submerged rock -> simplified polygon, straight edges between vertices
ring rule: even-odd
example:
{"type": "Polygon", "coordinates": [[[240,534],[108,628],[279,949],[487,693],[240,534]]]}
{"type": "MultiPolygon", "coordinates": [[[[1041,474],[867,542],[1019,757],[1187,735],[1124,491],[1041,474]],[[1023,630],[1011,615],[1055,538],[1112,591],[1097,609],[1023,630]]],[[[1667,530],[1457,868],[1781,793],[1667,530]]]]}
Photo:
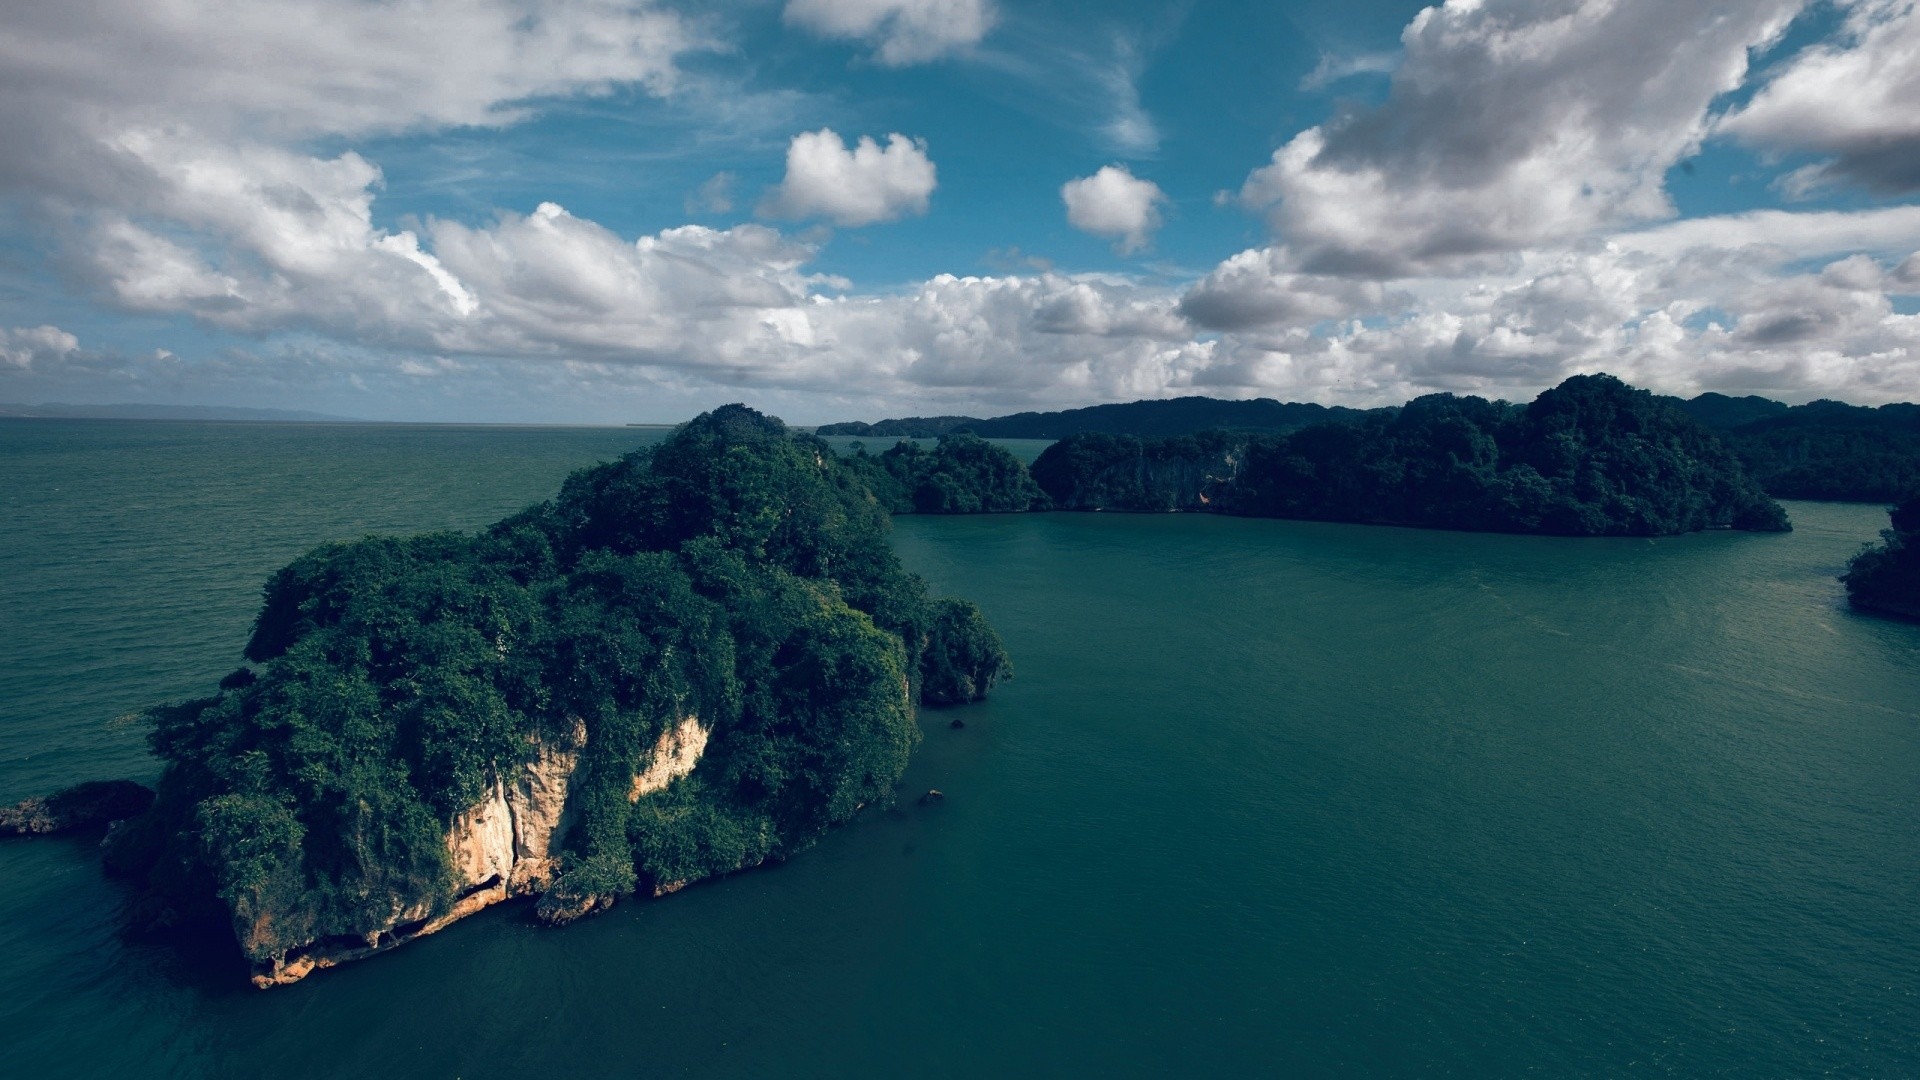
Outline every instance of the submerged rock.
{"type": "Polygon", "coordinates": [[[0,809],[0,835],[47,835],[104,825],[143,813],[155,799],[154,791],[134,781],[119,780],[81,783],[42,798],[32,798],[10,807],[0,809]]]}

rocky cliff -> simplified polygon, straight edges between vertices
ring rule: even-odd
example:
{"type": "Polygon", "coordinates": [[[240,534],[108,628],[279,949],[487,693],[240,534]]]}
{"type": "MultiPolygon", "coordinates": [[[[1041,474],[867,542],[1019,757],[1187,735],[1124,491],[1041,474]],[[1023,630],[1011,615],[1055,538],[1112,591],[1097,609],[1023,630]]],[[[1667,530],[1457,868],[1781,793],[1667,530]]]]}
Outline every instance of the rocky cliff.
{"type": "Polygon", "coordinates": [[[150,709],[151,744],[163,767],[153,807],[109,835],[108,869],[137,881],[136,926],[223,922],[263,988],[400,945],[513,896],[534,897],[536,918],[560,924],[608,907],[619,895],[650,895],[799,853],[870,804],[889,800],[918,737],[916,706],[977,700],[1008,670],[1005,651],[975,607],[936,597],[900,566],[885,536],[889,520],[869,486],[822,442],[746,408],[732,405],[693,420],[660,444],[573,474],[555,497],[478,532],[368,538],[318,547],[270,577],[242,666],[206,696],[150,709]]]}
{"type": "MultiPolygon", "coordinates": [[[[392,917],[359,937],[303,942],[255,965],[252,982],[263,988],[295,982],[316,970],[363,958],[436,932],[460,919],[511,898],[542,895],[553,883],[558,852],[573,819],[567,799],[586,747],[587,729],[580,724],[559,740],[529,737],[525,759],[497,773],[484,799],[454,817],[445,841],[458,892],[450,908],[437,914],[425,901],[393,912],[392,917]]],[[[690,775],[701,759],[710,734],[695,716],[686,716],[664,732],[647,757],[646,766],[632,778],[630,802],[667,789],[675,780],[690,775]]],[[[612,905],[612,895],[583,898],[587,911],[612,905]]],[[[583,906],[579,899],[567,906],[583,906]]]]}

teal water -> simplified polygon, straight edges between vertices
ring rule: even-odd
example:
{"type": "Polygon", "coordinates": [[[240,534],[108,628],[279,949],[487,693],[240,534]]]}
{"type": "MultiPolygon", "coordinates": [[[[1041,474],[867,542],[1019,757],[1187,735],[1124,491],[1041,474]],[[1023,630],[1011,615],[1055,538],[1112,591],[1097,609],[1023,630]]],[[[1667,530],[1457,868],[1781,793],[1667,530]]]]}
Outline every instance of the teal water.
{"type": "MultiPolygon", "coordinates": [[[[1062,515],[897,521],[900,554],[940,589],[977,599],[1006,637],[1019,673],[986,704],[924,717],[927,739],[902,787],[947,791],[946,802],[871,814],[800,858],[554,931],[499,908],[390,955],[262,994],[196,955],[117,938],[118,891],[83,840],[0,842],[0,1021],[8,1076],[691,1075],[1912,1076],[1920,1063],[1920,627],[1851,615],[1832,575],[1886,520],[1877,506],[1791,503],[1795,533],[1589,542],[1185,516],[1062,515]]],[[[0,801],[99,776],[151,774],[130,709],[201,690],[234,665],[264,575],[316,541],[374,531],[477,526],[552,490],[565,471],[654,436],[615,430],[0,422],[0,801]]]]}

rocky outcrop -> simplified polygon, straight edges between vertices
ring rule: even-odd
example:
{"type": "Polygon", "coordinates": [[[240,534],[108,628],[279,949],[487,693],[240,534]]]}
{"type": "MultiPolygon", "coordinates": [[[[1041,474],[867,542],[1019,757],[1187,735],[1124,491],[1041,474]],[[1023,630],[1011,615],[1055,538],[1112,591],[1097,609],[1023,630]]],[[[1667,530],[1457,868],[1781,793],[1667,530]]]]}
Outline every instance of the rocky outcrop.
{"type": "Polygon", "coordinates": [[[105,825],[143,813],[155,799],[154,791],[130,780],[83,782],[42,798],[32,798],[10,807],[0,808],[0,835],[47,835],[105,825]]]}
{"type": "Polygon", "coordinates": [[[688,716],[665,732],[652,751],[648,767],[635,777],[629,795],[629,802],[636,802],[642,797],[666,789],[674,780],[690,774],[707,747],[709,732],[696,717],[688,716]]]}
{"type": "MultiPolygon", "coordinates": [[[[309,943],[256,968],[251,981],[263,988],[295,982],[316,970],[359,959],[433,933],[462,918],[513,897],[539,895],[537,914],[542,922],[564,924],[612,906],[613,896],[562,896],[546,892],[553,879],[560,847],[573,820],[567,803],[586,744],[586,726],[577,722],[573,731],[561,737],[530,739],[527,759],[496,778],[483,799],[454,818],[447,835],[448,857],[459,891],[451,907],[437,916],[416,908],[397,910],[387,924],[363,936],[309,943]]],[[[652,749],[642,771],[632,779],[632,800],[659,791],[692,772],[706,749],[709,733],[696,717],[687,716],[668,728],[652,749]]]]}

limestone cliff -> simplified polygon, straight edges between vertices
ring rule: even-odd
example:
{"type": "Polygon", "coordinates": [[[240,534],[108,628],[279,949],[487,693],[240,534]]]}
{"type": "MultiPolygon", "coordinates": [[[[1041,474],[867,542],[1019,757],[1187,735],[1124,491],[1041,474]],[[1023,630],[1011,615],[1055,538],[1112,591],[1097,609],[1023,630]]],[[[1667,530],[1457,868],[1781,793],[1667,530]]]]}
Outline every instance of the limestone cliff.
{"type": "MultiPolygon", "coordinates": [[[[365,957],[435,932],[460,919],[510,898],[542,894],[552,882],[560,847],[572,822],[568,798],[585,750],[586,725],[578,723],[570,734],[557,739],[529,738],[527,759],[500,771],[484,799],[454,817],[446,837],[449,864],[458,892],[450,908],[436,915],[426,902],[397,907],[384,925],[369,928],[363,936],[304,943],[256,967],[251,981],[263,988],[296,982],[314,970],[365,957]]],[[[705,750],[709,733],[696,716],[685,716],[664,731],[631,783],[631,800],[663,790],[695,769],[705,750]]],[[[568,902],[582,908],[574,917],[610,906],[611,896],[592,896],[568,902]]]]}

